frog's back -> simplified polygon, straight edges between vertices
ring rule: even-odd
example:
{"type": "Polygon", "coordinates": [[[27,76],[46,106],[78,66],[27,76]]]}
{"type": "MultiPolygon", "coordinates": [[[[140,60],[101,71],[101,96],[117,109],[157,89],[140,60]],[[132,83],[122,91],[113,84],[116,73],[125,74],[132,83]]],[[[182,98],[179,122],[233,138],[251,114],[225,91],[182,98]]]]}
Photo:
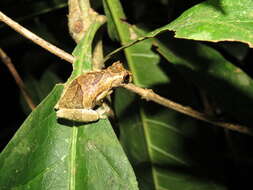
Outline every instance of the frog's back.
{"type": "Polygon", "coordinates": [[[60,100],[58,104],[58,108],[78,109],[84,108],[83,107],[82,103],[83,99],[83,95],[82,90],[80,85],[78,83],[76,78],[75,80],[73,80],[64,93],[60,100]]]}
{"type": "Polygon", "coordinates": [[[107,70],[103,70],[99,71],[92,71],[81,75],[71,82],[71,83],[66,89],[58,105],[59,108],[78,109],[91,109],[95,106],[100,103],[97,97],[103,93],[106,95],[107,91],[111,89],[112,87],[112,82],[114,78],[111,75],[107,70]]]}
{"type": "Polygon", "coordinates": [[[82,104],[84,108],[92,108],[97,104],[96,99],[99,94],[104,91],[103,85],[104,83],[104,78],[105,72],[103,71],[93,71],[82,76],[78,77],[77,81],[81,87],[83,95],[82,104]]]}

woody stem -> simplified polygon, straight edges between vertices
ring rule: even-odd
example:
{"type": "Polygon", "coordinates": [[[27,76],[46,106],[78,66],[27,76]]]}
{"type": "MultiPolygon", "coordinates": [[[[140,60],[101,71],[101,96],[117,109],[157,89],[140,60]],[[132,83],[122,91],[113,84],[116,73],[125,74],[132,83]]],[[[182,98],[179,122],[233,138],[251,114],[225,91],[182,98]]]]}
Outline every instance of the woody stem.
{"type": "Polygon", "coordinates": [[[236,124],[221,121],[218,119],[210,116],[206,114],[195,110],[189,107],[187,107],[160,96],[152,91],[151,89],[144,89],[134,85],[135,84],[125,84],[121,86],[135,93],[140,95],[140,96],[148,101],[150,100],[166,107],[189,116],[206,122],[227,129],[239,132],[253,136],[253,131],[251,131],[248,127],[236,124]]]}
{"type": "Polygon", "coordinates": [[[35,109],[36,106],[35,105],[32,100],[32,99],[29,94],[24,83],[16,69],[11,60],[5,52],[0,48],[0,58],[2,61],[6,66],[12,75],[15,80],[15,81],[17,85],[20,89],[22,94],[24,97],[24,98],[31,110],[35,109]]]}
{"type": "Polygon", "coordinates": [[[48,51],[65,60],[68,62],[73,63],[74,61],[74,57],[61,49],[46,41],[30,31],[25,28],[10,18],[8,17],[0,11],[0,20],[25,37],[29,39],[35,43],[48,51]]]}

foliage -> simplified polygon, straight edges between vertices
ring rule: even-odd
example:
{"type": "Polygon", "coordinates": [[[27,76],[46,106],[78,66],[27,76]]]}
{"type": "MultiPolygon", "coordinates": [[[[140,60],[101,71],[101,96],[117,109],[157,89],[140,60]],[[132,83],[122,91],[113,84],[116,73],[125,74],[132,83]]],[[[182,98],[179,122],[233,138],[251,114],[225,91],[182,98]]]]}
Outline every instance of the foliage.
{"type": "MultiPolygon", "coordinates": [[[[52,89],[53,85],[62,78],[66,79],[71,69],[63,63],[55,67],[55,59],[44,52],[31,55],[27,52],[34,51],[34,45],[18,39],[16,34],[10,32],[3,24],[0,31],[0,46],[6,48],[15,63],[22,63],[17,66],[28,79],[27,86],[35,102],[40,102],[51,89],[49,94],[28,117],[0,154],[0,189],[128,189],[159,190],[209,189],[225,190],[244,189],[250,182],[250,172],[253,166],[251,149],[252,143],[251,137],[212,126],[142,99],[136,95],[124,89],[116,89],[111,101],[116,115],[109,123],[108,119],[89,124],[66,123],[57,121],[53,107],[60,96],[63,85],[57,85],[52,89]],[[12,53],[20,46],[25,47],[22,52],[12,53]],[[3,41],[4,35],[9,43],[3,41]]],[[[103,48],[108,58],[105,64],[109,65],[116,60],[120,59],[133,74],[133,82],[138,86],[152,89],[157,93],[172,100],[222,119],[248,126],[252,125],[253,88],[252,69],[253,23],[252,16],[253,2],[247,0],[167,1],[169,0],[147,1],[136,0],[132,1],[105,0],[91,2],[94,7],[107,16],[107,26],[100,29],[101,25],[95,22],[90,27],[87,34],[75,49],[74,54],[77,57],[70,80],[76,76],[91,69],[92,48],[103,33],[103,48]]],[[[34,12],[29,16],[19,13],[15,17],[28,23],[31,28],[46,39],[68,50],[74,47],[67,33],[67,21],[59,22],[59,27],[54,26],[56,18],[66,17],[66,1],[53,1],[52,5],[36,1],[41,7],[34,5],[34,12]],[[61,30],[60,26],[66,28],[61,30]]],[[[2,1],[2,5],[8,10],[7,1],[2,1]]],[[[23,106],[23,110],[27,113],[27,107],[23,106]]],[[[4,133],[8,134],[5,128],[4,133]]]]}

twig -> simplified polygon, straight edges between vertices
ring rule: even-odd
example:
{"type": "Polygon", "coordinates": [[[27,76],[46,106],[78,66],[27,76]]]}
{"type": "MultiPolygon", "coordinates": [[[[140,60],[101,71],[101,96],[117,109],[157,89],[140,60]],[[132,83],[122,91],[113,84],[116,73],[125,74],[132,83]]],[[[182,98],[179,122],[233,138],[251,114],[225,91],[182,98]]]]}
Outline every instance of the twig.
{"type": "Polygon", "coordinates": [[[226,129],[232,130],[246,134],[253,136],[253,131],[251,131],[248,127],[240,125],[225,122],[221,121],[218,119],[210,116],[204,113],[199,112],[189,107],[186,107],[167,99],[160,96],[156,94],[150,89],[145,89],[138,87],[133,84],[124,84],[123,87],[131,91],[140,95],[140,96],[148,101],[150,100],[155,102],[166,107],[192,117],[220,127],[222,127],[226,129]]]}
{"type": "Polygon", "coordinates": [[[42,47],[52,53],[68,62],[73,63],[74,61],[74,57],[66,52],[62,50],[48,42],[44,40],[38,36],[28,30],[20,25],[19,24],[8,17],[0,11],[0,20],[25,37],[29,39],[38,45],[42,47]]]}
{"type": "MultiPolygon", "coordinates": [[[[156,94],[150,89],[144,89],[136,86],[132,84],[123,85],[121,86],[131,91],[140,95],[141,97],[155,102],[166,107],[192,117],[227,129],[236,131],[253,136],[253,132],[247,127],[230,123],[220,121],[216,118],[211,117],[207,114],[196,111],[189,107],[186,107],[167,99],[160,96],[156,94]]],[[[35,43],[49,51],[59,57],[71,63],[74,63],[74,57],[66,52],[49,43],[23,27],[5,15],[0,11],[0,21],[2,21],[21,34],[35,43]]],[[[23,84],[20,81],[20,76],[18,80],[14,77],[18,84],[21,89],[25,89],[23,84]]],[[[10,70],[12,72],[13,76],[17,74],[17,73],[14,67],[14,72],[10,70]]]]}
{"type": "Polygon", "coordinates": [[[31,109],[32,110],[34,110],[36,106],[35,105],[32,100],[27,91],[24,83],[20,76],[16,70],[14,65],[13,64],[11,60],[4,51],[0,48],[0,58],[2,61],[7,67],[15,80],[16,83],[20,89],[28,105],[31,109]]]}

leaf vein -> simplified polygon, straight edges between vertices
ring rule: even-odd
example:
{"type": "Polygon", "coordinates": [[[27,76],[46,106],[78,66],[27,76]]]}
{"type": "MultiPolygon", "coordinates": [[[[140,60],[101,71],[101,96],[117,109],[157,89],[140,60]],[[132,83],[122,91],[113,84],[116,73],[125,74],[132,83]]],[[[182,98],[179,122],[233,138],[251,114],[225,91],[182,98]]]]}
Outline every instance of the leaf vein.
{"type": "Polygon", "coordinates": [[[182,132],[175,128],[170,126],[170,125],[163,123],[155,120],[147,119],[146,117],[147,122],[155,124],[168,129],[172,131],[181,135],[184,135],[182,132]]]}
{"type": "Polygon", "coordinates": [[[158,147],[152,144],[151,143],[151,148],[164,155],[174,160],[175,161],[179,162],[179,163],[184,165],[189,166],[189,164],[182,160],[171,154],[166,151],[165,151],[158,147]]]}

